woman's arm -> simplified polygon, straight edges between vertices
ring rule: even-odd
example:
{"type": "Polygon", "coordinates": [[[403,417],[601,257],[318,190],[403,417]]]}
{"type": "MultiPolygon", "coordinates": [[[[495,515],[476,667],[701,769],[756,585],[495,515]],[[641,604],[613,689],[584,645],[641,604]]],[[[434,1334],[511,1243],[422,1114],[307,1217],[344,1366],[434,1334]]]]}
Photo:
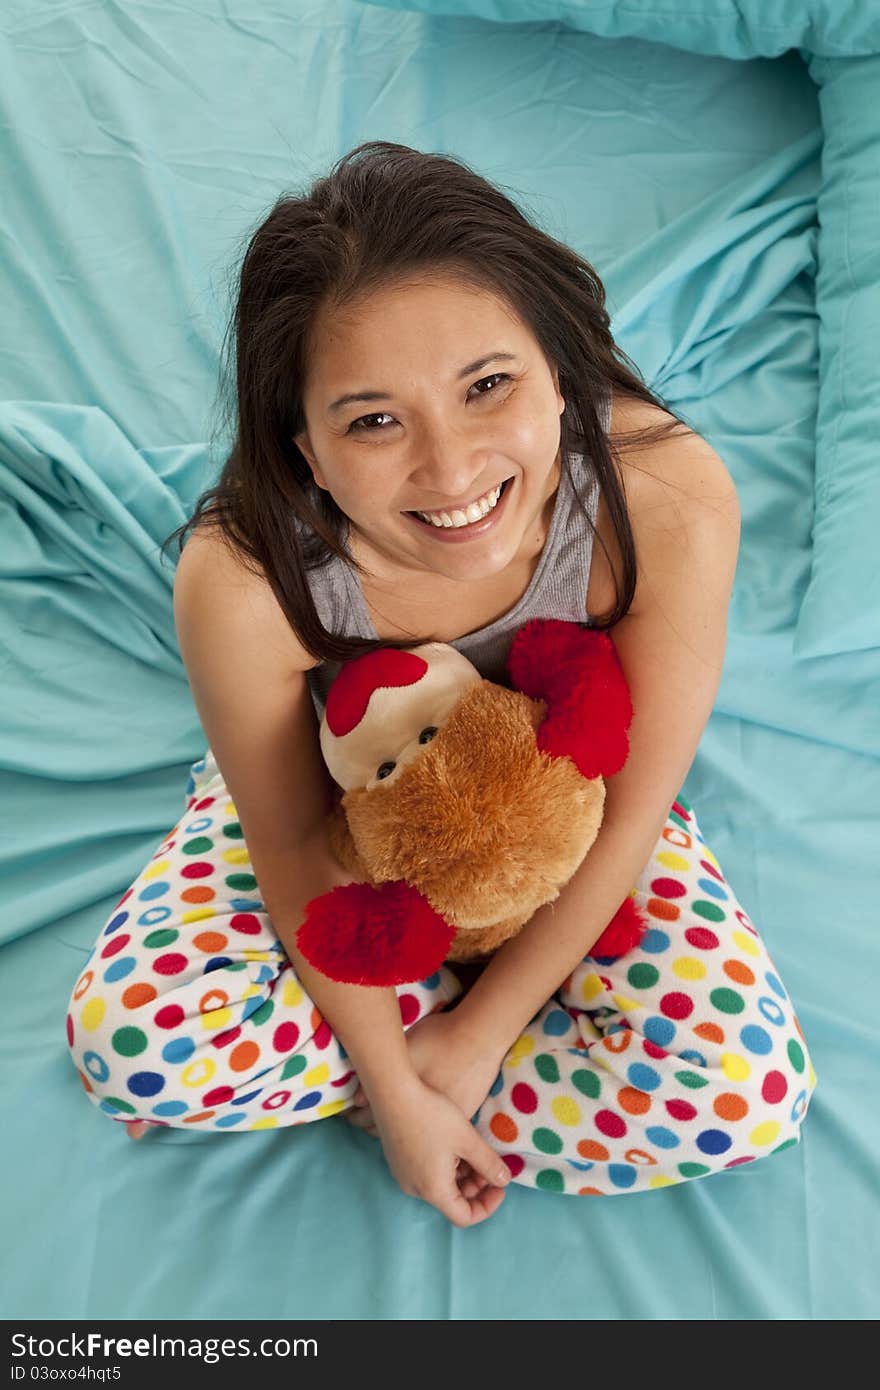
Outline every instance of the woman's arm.
{"type": "Polygon", "coordinates": [[[500,948],[455,1011],[459,1029],[477,1044],[503,1053],[590,950],[647,865],[673,802],[685,780],[715,700],[723,666],[728,611],[738,556],[741,517],[735,488],[723,462],[700,436],[693,434],[654,451],[651,474],[642,471],[630,506],[640,572],[633,607],[611,634],[630,688],[634,712],[628,758],[621,772],[607,778],[603,823],[593,846],[556,901],[539,909],[517,936],[500,948]]]}

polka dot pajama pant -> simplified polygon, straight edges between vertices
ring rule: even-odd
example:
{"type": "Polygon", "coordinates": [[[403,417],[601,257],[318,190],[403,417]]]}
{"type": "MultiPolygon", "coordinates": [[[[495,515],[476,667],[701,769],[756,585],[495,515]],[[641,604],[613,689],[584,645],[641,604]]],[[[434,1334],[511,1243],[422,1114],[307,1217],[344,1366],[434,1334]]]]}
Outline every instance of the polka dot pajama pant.
{"type": "MultiPolygon", "coordinates": [[[[679,795],[633,894],[651,924],[639,947],[617,960],[587,956],[513,1043],[474,1124],[522,1185],[573,1195],[617,1195],[677,1184],[779,1152],[796,1143],[817,1080],[792,1003],[757,932],[703,840],[693,808],[679,795]]],[[[308,1123],[347,1110],[359,1083],[343,1047],[304,990],[263,908],[236,812],[210,749],[191,769],[184,814],[116,905],[73,988],[66,1024],[69,1049],[89,1101],[115,1122],[141,1118],[157,1124],[213,1130],[259,1130],[308,1123]]],[[[404,1028],[451,1003],[464,989],[453,968],[446,965],[422,982],[396,987],[404,1028]]]]}

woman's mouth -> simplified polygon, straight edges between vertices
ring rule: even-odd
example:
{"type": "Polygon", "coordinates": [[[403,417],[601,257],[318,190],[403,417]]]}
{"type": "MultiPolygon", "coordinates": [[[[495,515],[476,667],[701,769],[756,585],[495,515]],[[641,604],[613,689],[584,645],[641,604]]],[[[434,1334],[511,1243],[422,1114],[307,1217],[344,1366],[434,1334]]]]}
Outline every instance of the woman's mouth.
{"type": "MultiPolygon", "coordinates": [[[[409,518],[422,530],[438,541],[460,542],[481,537],[496,526],[504,510],[515,479],[511,477],[504,480],[497,500],[488,512],[475,521],[462,524],[449,525],[441,521],[432,523],[416,512],[405,512],[402,514],[409,518]]],[[[455,513],[451,519],[460,520],[461,514],[455,513]]]]}

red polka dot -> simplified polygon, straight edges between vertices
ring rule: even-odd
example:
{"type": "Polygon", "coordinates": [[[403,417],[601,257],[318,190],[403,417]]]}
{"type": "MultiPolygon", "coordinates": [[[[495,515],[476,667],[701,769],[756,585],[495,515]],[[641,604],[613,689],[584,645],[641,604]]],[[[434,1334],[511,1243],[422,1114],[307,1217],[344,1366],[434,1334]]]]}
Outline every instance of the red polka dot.
{"type": "Polygon", "coordinates": [[[276,1051],[281,1052],[290,1051],[295,1045],[299,1037],[300,1030],[294,1022],[288,1021],[278,1026],[273,1035],[273,1045],[276,1051]]]}
{"type": "Polygon", "coordinates": [[[326,1020],[322,1020],[321,1024],[315,1032],[312,1040],[315,1046],[319,1050],[323,1050],[329,1045],[332,1039],[333,1035],[330,1027],[326,1020]]]}
{"type": "Polygon", "coordinates": [[[419,1005],[417,997],[409,993],[405,993],[398,996],[398,1001],[402,1022],[405,1027],[412,1023],[418,1018],[419,1012],[419,1005]]]}
{"type": "Polygon", "coordinates": [[[671,809],[683,819],[687,821],[691,821],[691,813],[684,809],[678,800],[674,801],[671,809]]]}
{"type": "Polygon", "coordinates": [[[124,894],[118,900],[115,907],[114,912],[131,897],[134,890],[133,886],[128,888],[124,894]]]}
{"type": "Polygon", "coordinates": [[[685,1019],[693,1012],[694,1004],[689,995],[681,992],[671,992],[662,997],[660,1004],[661,1012],[670,1019],[685,1019]]]}
{"type": "Polygon", "coordinates": [[[720,944],[719,939],[715,933],[705,927],[694,927],[688,929],[685,933],[686,940],[697,949],[704,950],[716,949],[720,944]]]}
{"type": "Polygon", "coordinates": [[[225,1085],[221,1085],[204,1094],[202,1098],[203,1105],[210,1107],[225,1103],[233,1098],[235,1094],[235,1090],[231,1086],[225,1085]]]}
{"type": "Polygon", "coordinates": [[[511,1101],[515,1108],[522,1113],[531,1114],[537,1109],[538,1100],[536,1093],[533,1088],[524,1083],[517,1083],[513,1088],[511,1094],[511,1101]]]}
{"type": "Polygon", "coordinates": [[[340,1087],[348,1083],[348,1082],[355,1074],[354,1070],[350,1070],[341,1077],[331,1081],[331,1085],[335,1087],[340,1087]]]}
{"type": "Polygon", "coordinates": [[[177,974],[184,970],[188,964],[187,957],[180,953],[171,952],[158,957],[153,963],[153,969],[156,973],[166,976],[177,974]]]}
{"type": "Polygon", "coordinates": [[[728,1168],[754,1161],[754,1156],[744,1156],[742,1157],[736,1158],[726,1163],[723,1167],[728,1168]]]}
{"type": "Polygon", "coordinates": [[[101,958],[106,959],[116,955],[129,943],[131,939],[130,935],[123,934],[119,936],[114,936],[101,952],[101,958]]]}
{"type": "Polygon", "coordinates": [[[620,1138],[626,1135],[627,1127],[622,1118],[613,1112],[608,1110],[598,1111],[595,1117],[595,1123],[600,1132],[611,1138],[620,1138]]]}
{"type": "Polygon", "coordinates": [[[658,897],[666,899],[679,898],[685,895],[687,891],[686,885],[678,879],[667,877],[659,877],[652,880],[650,886],[651,892],[658,897]]]}
{"type": "Polygon", "coordinates": [[[158,1010],[154,1017],[154,1021],[157,1026],[164,1029],[172,1029],[178,1027],[185,1017],[183,1008],[178,1005],[166,1005],[158,1010]]]}
{"type": "Polygon", "coordinates": [[[642,1043],[643,1051],[649,1056],[656,1059],[661,1059],[669,1055],[667,1051],[649,1040],[645,1038],[642,1043]]]}
{"type": "Polygon", "coordinates": [[[762,1087],[762,1097],[767,1103],[774,1104],[779,1102],[787,1095],[788,1084],[784,1075],[777,1070],[769,1072],[764,1079],[762,1087]]]}
{"type": "Polygon", "coordinates": [[[262,929],[259,919],[252,913],[235,913],[229,919],[228,925],[234,930],[245,935],[258,935],[262,929]]]}
{"type": "Polygon", "coordinates": [[[520,1156],[512,1154],[505,1154],[501,1156],[511,1172],[512,1177],[518,1176],[522,1171],[524,1167],[524,1161],[520,1156]]]}
{"type": "Polygon", "coordinates": [[[697,1114],[696,1107],[686,1101],[678,1099],[672,1099],[665,1102],[666,1108],[671,1117],[676,1120],[683,1122],[693,1119],[697,1114]]]}
{"type": "Polygon", "coordinates": [[[68,1044],[72,1046],[74,1039],[74,1030],[73,1021],[71,1015],[68,1013],[66,1021],[66,1027],[68,1044]]]}
{"type": "Polygon", "coordinates": [[[724,882],[723,876],[713,864],[703,858],[700,862],[700,866],[708,873],[714,877],[720,882],[724,882]]]}
{"type": "Polygon", "coordinates": [[[187,879],[195,879],[204,878],[212,875],[215,871],[213,864],[206,861],[197,861],[185,865],[179,869],[180,877],[187,879]]]}
{"type": "Polygon", "coordinates": [[[230,1044],[241,1034],[241,1026],[233,1028],[217,1033],[211,1040],[213,1046],[218,1049],[230,1044]]]}
{"type": "Polygon", "coordinates": [[[214,803],[215,799],[212,795],[199,800],[193,808],[195,810],[199,810],[206,809],[214,803]]]}

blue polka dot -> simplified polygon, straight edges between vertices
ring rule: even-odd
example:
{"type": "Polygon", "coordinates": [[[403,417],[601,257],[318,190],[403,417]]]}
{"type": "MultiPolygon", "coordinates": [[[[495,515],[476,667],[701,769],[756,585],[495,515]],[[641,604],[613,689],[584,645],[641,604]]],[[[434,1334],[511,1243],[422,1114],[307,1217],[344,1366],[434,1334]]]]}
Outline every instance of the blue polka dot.
{"type": "Polygon", "coordinates": [[[440,972],[438,971],[432,974],[423,981],[421,982],[423,987],[427,990],[433,990],[437,988],[441,978],[440,972]]]}
{"type": "Polygon", "coordinates": [[[132,1073],[127,1082],[127,1088],[133,1095],[146,1097],[154,1095],[161,1091],[165,1084],[165,1079],[160,1073],[147,1071],[132,1073]]]}
{"type": "Polygon", "coordinates": [[[231,1099],[230,1104],[235,1105],[243,1105],[259,1096],[262,1091],[262,1087],[240,1096],[236,1096],[231,1099]]]}
{"type": "Polygon", "coordinates": [[[152,908],[142,914],[137,920],[137,925],[150,926],[155,926],[167,920],[172,914],[171,908],[167,906],[152,908]]]}
{"type": "Polygon", "coordinates": [[[195,1043],[189,1037],[182,1037],[169,1041],[162,1049],[161,1056],[164,1061],[174,1064],[183,1063],[191,1057],[195,1050],[195,1043]]]}
{"type": "Polygon", "coordinates": [[[315,1091],[307,1094],[299,1099],[292,1108],[295,1111],[312,1108],[321,1101],[321,1091],[315,1091]]]}
{"type": "Polygon", "coordinates": [[[546,1035],[556,1037],[561,1036],[572,1028],[572,1020],[568,1014],[560,1010],[553,1010],[546,1017],[543,1024],[543,1031],[546,1035]]]}
{"type": "Polygon", "coordinates": [[[676,1026],[671,1020],[658,1016],[653,1016],[644,1023],[644,1035],[649,1041],[658,1046],[665,1047],[672,1041],[676,1032],[676,1026]]]}
{"type": "Polygon", "coordinates": [[[166,1101],[160,1103],[153,1107],[152,1114],[163,1117],[178,1116],[188,1111],[189,1107],[185,1102],[179,1101],[166,1101]]]}
{"type": "Polygon", "coordinates": [[[650,928],[641,939],[639,946],[641,950],[649,954],[660,954],[666,951],[670,945],[670,936],[657,928],[650,928]]]}
{"type": "Polygon", "coordinates": [[[785,1015],[783,1010],[776,1000],[764,996],[759,999],[758,1004],[759,1010],[765,1019],[776,1026],[782,1026],[785,1021],[785,1015]]]}
{"type": "Polygon", "coordinates": [[[806,1090],[802,1090],[798,1095],[794,1103],[790,1115],[791,1122],[797,1122],[802,1116],[806,1108],[807,1096],[806,1090]]]}
{"type": "Polygon", "coordinates": [[[136,958],[127,956],[114,960],[104,973],[103,980],[107,983],[113,983],[124,978],[129,975],[136,965],[136,958]]]}
{"type": "Polygon", "coordinates": [[[747,1025],[740,1030],[740,1038],[744,1047],[749,1051],[757,1055],[767,1055],[772,1049],[772,1039],[765,1029],[758,1025],[747,1025]]]}
{"type": "Polygon", "coordinates": [[[765,977],[766,981],[769,986],[778,996],[784,1000],[788,997],[785,990],[777,976],[771,972],[766,972],[765,977]]]}
{"type": "Polygon", "coordinates": [[[670,1149],[678,1147],[681,1139],[665,1126],[652,1126],[646,1129],[646,1136],[651,1143],[660,1149],[670,1149]]]}
{"type": "Polygon", "coordinates": [[[230,906],[235,912],[240,912],[259,911],[263,910],[263,904],[259,898],[254,899],[255,898],[233,898],[229,900],[230,906]]]}
{"type": "Polygon", "coordinates": [[[703,1130],[697,1138],[696,1143],[701,1152],[708,1155],[717,1155],[727,1152],[732,1144],[732,1139],[725,1132],[715,1129],[703,1130]]]}
{"type": "Polygon", "coordinates": [[[251,996],[245,1003],[241,1018],[242,1022],[244,1021],[257,1011],[265,1001],[260,995],[255,996],[251,996]]]}
{"type": "Polygon", "coordinates": [[[203,816],[184,827],[185,833],[190,834],[195,834],[207,829],[213,824],[211,816],[203,816]]]}
{"type": "Polygon", "coordinates": [[[265,983],[272,979],[276,973],[271,966],[267,964],[260,965],[260,968],[256,983],[265,983]]]}
{"type": "Polygon", "coordinates": [[[611,1182],[617,1187],[624,1189],[632,1187],[636,1180],[636,1168],[632,1165],[611,1163],[608,1168],[608,1175],[611,1182]]]}
{"type": "Polygon", "coordinates": [[[707,877],[698,879],[698,886],[708,895],[724,901],[728,900],[728,894],[717,880],[707,877]]]}
{"type": "Polygon", "coordinates": [[[216,1120],[215,1128],[227,1128],[244,1121],[247,1117],[243,1112],[236,1114],[227,1114],[216,1120]]]}
{"type": "Polygon", "coordinates": [[[138,894],[138,899],[142,901],[149,901],[166,895],[170,889],[170,884],[166,881],[160,880],[144,887],[138,894]]]}
{"type": "Polygon", "coordinates": [[[579,1161],[568,1159],[567,1162],[571,1168],[580,1171],[589,1171],[595,1166],[593,1162],[579,1161]]]}
{"type": "MultiPolygon", "coordinates": [[[[114,1115],[122,1113],[120,1106],[110,1099],[105,1099],[100,1102],[99,1109],[109,1114],[114,1115]]],[[[126,1114],[127,1119],[131,1117],[126,1114]]]]}
{"type": "Polygon", "coordinates": [[[661,1083],[661,1077],[656,1070],[642,1063],[633,1063],[627,1069],[627,1077],[631,1085],[643,1091],[654,1091],[661,1083]]]}
{"type": "Polygon", "coordinates": [[[203,975],[219,969],[225,968],[233,963],[230,958],[222,957],[213,957],[204,965],[203,975]]]}
{"type": "Polygon", "coordinates": [[[695,1049],[688,1049],[681,1052],[679,1055],[682,1060],[693,1062],[696,1065],[704,1068],[708,1065],[705,1056],[695,1049]]]}
{"type": "Polygon", "coordinates": [[[107,1080],[110,1074],[109,1068],[103,1058],[97,1052],[89,1050],[83,1055],[83,1064],[90,1077],[99,1082],[103,1082],[107,1080]]]}
{"type": "MultiPolygon", "coordinates": [[[[504,1081],[503,1074],[499,1073],[492,1085],[488,1093],[489,1096],[496,1096],[503,1088],[504,1081]]],[[[569,1051],[574,1051],[579,1055],[583,1055],[576,1049],[569,1049],[569,1051]]]]}
{"type": "Polygon", "coordinates": [[[128,921],[130,915],[126,910],[115,915],[104,929],[104,935],[109,935],[116,931],[128,921]]]}

